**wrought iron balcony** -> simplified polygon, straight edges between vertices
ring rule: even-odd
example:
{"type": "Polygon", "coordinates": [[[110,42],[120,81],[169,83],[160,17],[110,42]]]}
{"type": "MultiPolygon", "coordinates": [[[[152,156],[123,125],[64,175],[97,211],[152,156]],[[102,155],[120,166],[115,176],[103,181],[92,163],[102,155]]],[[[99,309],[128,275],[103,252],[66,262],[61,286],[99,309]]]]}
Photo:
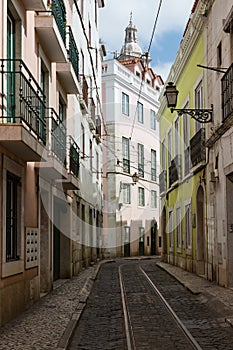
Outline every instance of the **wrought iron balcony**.
{"type": "Polygon", "coordinates": [[[45,95],[25,64],[22,60],[5,59],[1,59],[1,68],[0,72],[1,78],[1,123],[23,123],[28,129],[34,133],[37,138],[45,144],[46,140],[45,99],[45,95]]]}
{"type": "Polygon", "coordinates": [[[222,120],[225,121],[233,112],[233,62],[230,67],[229,67],[227,71],[224,75],[222,79],[222,120]]]}
{"type": "Polygon", "coordinates": [[[38,160],[42,155],[44,146],[46,142],[46,118],[45,95],[29,70],[22,60],[6,59],[0,59],[0,94],[1,98],[0,107],[1,111],[0,122],[0,142],[11,151],[26,161],[31,161],[38,160]]]}
{"type": "Polygon", "coordinates": [[[181,157],[180,155],[176,155],[172,161],[171,160],[171,165],[169,167],[169,187],[170,187],[177,181],[178,181],[181,175],[181,157]]]}
{"type": "Polygon", "coordinates": [[[68,32],[69,41],[68,42],[68,49],[67,47],[68,53],[68,58],[72,65],[75,73],[78,80],[78,82],[80,78],[79,75],[79,54],[75,40],[70,26],[67,26],[68,32]]]}
{"type": "Polygon", "coordinates": [[[49,5],[50,3],[52,13],[56,21],[59,31],[64,42],[65,44],[66,42],[66,11],[65,6],[63,0],[50,0],[49,5]]]}
{"type": "Polygon", "coordinates": [[[49,154],[56,157],[66,168],[66,161],[67,163],[66,154],[66,128],[63,123],[60,119],[58,115],[53,108],[50,108],[49,125],[49,154]]]}
{"type": "Polygon", "coordinates": [[[202,128],[191,138],[190,143],[190,152],[191,166],[194,167],[201,163],[206,161],[206,157],[205,138],[205,130],[206,129],[202,128]]]}
{"type": "Polygon", "coordinates": [[[159,177],[159,181],[160,193],[162,193],[166,191],[167,183],[167,174],[166,170],[164,170],[160,173],[159,177]]]}
{"type": "Polygon", "coordinates": [[[67,163],[68,172],[75,176],[77,179],[79,176],[79,166],[80,168],[79,160],[79,156],[80,150],[77,144],[71,136],[68,136],[68,158],[67,156],[68,165],[67,163]]]}

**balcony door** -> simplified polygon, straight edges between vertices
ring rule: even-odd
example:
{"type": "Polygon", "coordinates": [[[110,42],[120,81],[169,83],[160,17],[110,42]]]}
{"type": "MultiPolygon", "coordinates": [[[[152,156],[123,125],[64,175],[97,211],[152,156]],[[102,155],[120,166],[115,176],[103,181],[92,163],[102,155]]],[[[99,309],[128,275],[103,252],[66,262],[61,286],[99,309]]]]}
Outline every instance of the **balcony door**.
{"type": "Polygon", "coordinates": [[[6,110],[7,112],[7,121],[12,122],[14,122],[15,112],[15,62],[14,60],[16,55],[15,52],[15,20],[10,12],[11,11],[8,11],[7,20],[7,63],[5,68],[6,70],[7,98],[7,102],[6,100],[7,106],[6,110]]]}

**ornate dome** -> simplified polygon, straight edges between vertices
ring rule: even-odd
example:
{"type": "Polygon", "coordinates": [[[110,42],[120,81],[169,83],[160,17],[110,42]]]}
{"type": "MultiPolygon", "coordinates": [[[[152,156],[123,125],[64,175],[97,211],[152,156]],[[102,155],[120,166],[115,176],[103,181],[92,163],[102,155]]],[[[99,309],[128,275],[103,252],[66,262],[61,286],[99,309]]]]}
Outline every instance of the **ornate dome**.
{"type": "Polygon", "coordinates": [[[142,54],[142,51],[139,45],[138,44],[137,33],[137,29],[135,25],[133,24],[132,19],[132,12],[130,16],[130,21],[128,26],[126,27],[125,32],[125,42],[121,50],[120,57],[120,59],[135,58],[140,58],[142,54]]]}

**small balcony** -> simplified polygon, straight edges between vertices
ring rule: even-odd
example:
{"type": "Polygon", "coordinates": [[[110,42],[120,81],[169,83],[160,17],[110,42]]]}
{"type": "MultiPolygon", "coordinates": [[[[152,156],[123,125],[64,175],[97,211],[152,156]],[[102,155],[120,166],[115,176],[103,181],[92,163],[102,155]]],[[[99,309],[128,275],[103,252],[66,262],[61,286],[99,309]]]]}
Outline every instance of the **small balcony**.
{"type": "Polygon", "coordinates": [[[68,136],[67,141],[67,171],[68,175],[67,178],[61,179],[56,180],[56,183],[62,185],[63,189],[66,190],[76,190],[80,188],[79,173],[80,164],[79,161],[79,155],[80,151],[78,146],[77,144],[71,136],[68,136]]]}
{"type": "Polygon", "coordinates": [[[227,71],[224,75],[221,82],[222,82],[222,120],[223,122],[228,118],[233,115],[233,62],[230,67],[229,67],[227,71]]]}
{"type": "Polygon", "coordinates": [[[171,160],[171,165],[169,167],[169,187],[170,187],[180,179],[181,173],[181,157],[180,155],[176,155],[172,161],[171,160]]]}
{"type": "Polygon", "coordinates": [[[62,0],[51,0],[49,4],[51,10],[46,12],[38,12],[38,14],[35,18],[35,27],[40,41],[45,51],[49,58],[53,62],[67,62],[66,39],[66,15],[65,6],[62,0]]]}
{"type": "Polygon", "coordinates": [[[45,11],[47,7],[47,0],[22,0],[24,6],[26,10],[35,11],[45,11]]]}
{"type": "Polygon", "coordinates": [[[203,162],[205,165],[206,160],[206,156],[205,139],[205,130],[206,129],[202,128],[191,138],[190,143],[190,155],[192,171],[194,167],[198,167],[203,166],[203,162]]]}
{"type": "Polygon", "coordinates": [[[166,170],[164,170],[160,173],[159,177],[159,181],[160,193],[166,192],[167,182],[167,174],[166,170]]]}
{"type": "Polygon", "coordinates": [[[67,172],[66,167],[67,163],[67,159],[66,130],[64,123],[60,119],[58,115],[52,107],[48,109],[47,127],[48,131],[46,149],[47,147],[47,155],[46,162],[42,163],[37,163],[36,165],[39,169],[40,175],[48,179],[54,179],[52,180],[67,178],[67,172]]]}
{"type": "Polygon", "coordinates": [[[0,95],[1,101],[0,106],[1,110],[0,125],[0,144],[21,159],[25,161],[36,161],[43,160],[46,141],[46,117],[45,96],[30,71],[22,60],[0,59],[0,95]]]}
{"type": "Polygon", "coordinates": [[[77,47],[73,36],[72,31],[70,26],[67,26],[67,31],[68,37],[67,35],[68,42],[67,53],[69,62],[60,62],[56,64],[56,69],[59,80],[61,83],[63,87],[68,94],[79,94],[81,93],[79,85],[79,55],[77,47]]]}

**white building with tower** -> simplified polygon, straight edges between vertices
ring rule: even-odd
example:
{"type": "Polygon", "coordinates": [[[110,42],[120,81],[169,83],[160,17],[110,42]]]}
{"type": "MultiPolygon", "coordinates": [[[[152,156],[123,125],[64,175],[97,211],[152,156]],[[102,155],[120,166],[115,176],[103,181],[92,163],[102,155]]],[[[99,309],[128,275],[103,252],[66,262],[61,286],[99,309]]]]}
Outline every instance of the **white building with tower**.
{"type": "Polygon", "coordinates": [[[158,99],[163,82],[161,77],[153,72],[150,66],[150,59],[147,53],[143,54],[137,40],[137,28],[133,23],[131,14],[129,25],[125,28],[125,42],[118,57],[104,61],[102,65],[102,89],[103,111],[107,132],[102,138],[103,150],[103,180],[104,202],[103,225],[104,229],[103,240],[105,256],[122,256],[153,255],[158,253],[161,242],[159,234],[159,186],[158,182],[159,168],[159,129],[157,124],[156,115],[159,106],[158,99]]]}

